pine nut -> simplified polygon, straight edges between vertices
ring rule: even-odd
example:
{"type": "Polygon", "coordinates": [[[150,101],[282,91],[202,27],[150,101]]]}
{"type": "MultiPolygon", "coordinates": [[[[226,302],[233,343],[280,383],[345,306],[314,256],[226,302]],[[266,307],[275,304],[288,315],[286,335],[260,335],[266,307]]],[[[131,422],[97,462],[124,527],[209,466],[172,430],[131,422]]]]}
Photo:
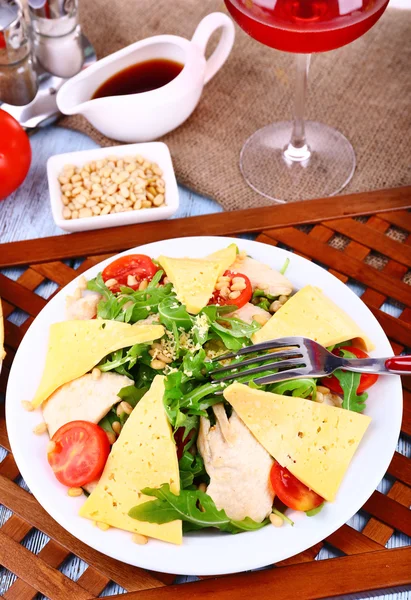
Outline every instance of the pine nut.
{"type": "Polygon", "coordinates": [[[127,199],[130,195],[129,189],[123,184],[120,187],[120,193],[123,197],[123,198],[127,199]]]}
{"type": "Polygon", "coordinates": [[[154,206],[160,207],[163,203],[164,205],[164,196],[161,194],[159,194],[154,197],[153,202],[154,206]]]}
{"type": "Polygon", "coordinates": [[[95,200],[88,200],[87,202],[86,200],[85,206],[88,208],[92,208],[96,206],[97,205],[97,201],[95,200]]]}
{"type": "Polygon", "coordinates": [[[237,290],[238,291],[234,291],[230,293],[229,294],[229,299],[235,300],[236,299],[241,295],[241,292],[237,290]]]}
{"type": "Polygon", "coordinates": [[[120,434],[121,430],[121,423],[118,421],[114,421],[112,424],[112,428],[114,432],[118,435],[120,434]]]}
{"type": "Polygon", "coordinates": [[[47,430],[47,426],[45,422],[42,422],[33,428],[33,433],[37,435],[43,435],[47,430]]]}
{"type": "Polygon", "coordinates": [[[74,219],[80,218],[79,217],[79,211],[77,210],[72,210],[71,218],[74,219]]]}
{"type": "Polygon", "coordinates": [[[103,210],[99,207],[101,206],[93,206],[92,210],[93,214],[97,216],[101,214],[101,210],[103,210]]]}
{"type": "Polygon", "coordinates": [[[271,524],[275,527],[279,527],[283,526],[283,520],[280,516],[273,513],[271,513],[269,517],[271,524]]]}
{"type": "Polygon", "coordinates": [[[207,485],[203,482],[199,484],[198,489],[200,491],[205,493],[207,489],[207,485]]]}
{"type": "Polygon", "coordinates": [[[127,286],[130,286],[137,285],[138,282],[137,281],[136,277],[133,275],[128,275],[127,280],[127,286]]]}
{"type": "Polygon", "coordinates": [[[144,291],[148,286],[148,281],[146,280],[144,280],[139,283],[139,288],[138,286],[139,291],[144,291]]]}
{"type": "Polygon", "coordinates": [[[316,401],[320,403],[323,403],[324,401],[324,394],[318,391],[317,392],[316,397],[316,401]]]}
{"type": "Polygon", "coordinates": [[[55,451],[56,447],[56,443],[55,442],[51,440],[48,444],[47,446],[46,453],[49,454],[55,451]]]}
{"type": "Polygon", "coordinates": [[[110,205],[107,205],[102,209],[100,214],[103,215],[107,215],[110,211],[110,205]]]}
{"type": "Polygon", "coordinates": [[[98,367],[94,367],[91,373],[92,377],[92,379],[96,381],[96,380],[100,379],[101,375],[102,374],[100,369],[98,367]]]}
{"type": "Polygon", "coordinates": [[[148,543],[148,539],[146,536],[136,533],[134,535],[133,533],[132,540],[133,542],[139,545],[144,545],[148,543]]]}
{"type": "Polygon", "coordinates": [[[67,492],[68,496],[73,497],[78,497],[82,495],[83,495],[83,489],[80,487],[70,487],[67,492]]]}
{"type": "Polygon", "coordinates": [[[278,300],[279,300],[280,303],[283,304],[288,300],[288,296],[284,295],[280,295],[278,300]]]}
{"type": "Polygon", "coordinates": [[[234,291],[241,291],[245,289],[246,287],[244,280],[238,283],[233,283],[231,286],[231,290],[234,291]]]}
{"type": "Polygon", "coordinates": [[[32,402],[24,400],[21,403],[23,407],[26,411],[32,412],[35,408],[32,403],[32,402]]]}
{"type": "Polygon", "coordinates": [[[276,300],[272,302],[269,308],[270,312],[276,312],[280,309],[282,305],[281,304],[278,300],[276,300]]]}
{"type": "Polygon", "coordinates": [[[223,298],[227,298],[229,295],[230,291],[228,287],[224,287],[220,290],[220,294],[223,298]]]}
{"type": "Polygon", "coordinates": [[[72,218],[72,213],[70,209],[66,206],[63,210],[63,218],[67,220],[72,218]]]}
{"type": "Polygon", "coordinates": [[[160,351],[157,355],[157,358],[161,361],[162,361],[167,364],[170,364],[172,361],[172,359],[167,357],[161,352],[160,351]]]}
{"type": "Polygon", "coordinates": [[[321,385],[317,385],[317,392],[319,392],[323,394],[328,394],[330,391],[330,389],[326,387],[321,385]]]}
{"type": "Polygon", "coordinates": [[[157,359],[153,359],[150,364],[151,368],[152,368],[156,370],[162,370],[166,367],[166,363],[162,361],[157,359]]]}
{"type": "Polygon", "coordinates": [[[110,525],[107,524],[102,522],[96,522],[96,525],[100,530],[105,532],[106,531],[110,528],[110,525]]]}
{"type": "Polygon", "coordinates": [[[77,300],[79,300],[82,296],[82,290],[79,288],[78,288],[74,291],[73,296],[73,298],[77,300]]]}
{"type": "Polygon", "coordinates": [[[115,278],[111,278],[105,282],[105,285],[109,288],[116,286],[118,283],[116,279],[115,278]]]}

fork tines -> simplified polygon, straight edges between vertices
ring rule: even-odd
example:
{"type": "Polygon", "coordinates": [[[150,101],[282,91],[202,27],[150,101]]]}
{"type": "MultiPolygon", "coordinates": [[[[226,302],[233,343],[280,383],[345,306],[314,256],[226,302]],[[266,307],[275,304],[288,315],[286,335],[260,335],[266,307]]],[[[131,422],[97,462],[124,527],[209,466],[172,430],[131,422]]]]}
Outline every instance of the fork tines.
{"type": "MultiPolygon", "coordinates": [[[[238,359],[242,356],[272,350],[278,351],[255,356],[245,360],[220,367],[210,372],[214,380],[220,382],[228,381],[274,369],[279,370],[287,369],[287,373],[295,373],[299,377],[301,371],[298,367],[304,368],[306,365],[304,346],[301,338],[294,337],[272,340],[243,348],[233,353],[224,354],[213,359],[214,362],[221,361],[234,358],[238,359]],[[243,371],[238,370],[239,367],[250,365],[257,363],[260,365],[243,371]],[[231,372],[223,377],[216,377],[216,374],[230,371],[231,372]]],[[[295,375],[288,375],[283,378],[290,378],[295,375]]],[[[284,379],[280,376],[278,380],[284,379]]]]}

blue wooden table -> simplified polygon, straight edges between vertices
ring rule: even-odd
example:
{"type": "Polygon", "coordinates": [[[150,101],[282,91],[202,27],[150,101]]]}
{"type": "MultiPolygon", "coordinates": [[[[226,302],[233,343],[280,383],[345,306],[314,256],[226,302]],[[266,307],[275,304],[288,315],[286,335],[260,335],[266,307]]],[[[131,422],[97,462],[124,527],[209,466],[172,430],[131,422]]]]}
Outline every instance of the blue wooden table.
{"type": "MultiPolygon", "coordinates": [[[[25,182],[11,197],[0,203],[0,243],[57,235],[68,235],[54,224],[50,208],[46,174],[46,161],[52,155],[66,152],[90,149],[98,146],[85,135],[56,127],[50,127],[34,134],[31,138],[33,157],[30,172],[25,182]]],[[[180,207],[174,218],[221,212],[222,208],[214,201],[200,196],[180,186],[180,207]]],[[[23,544],[33,552],[38,553],[47,541],[48,537],[38,531],[24,539],[23,544]]],[[[80,559],[75,558],[60,569],[67,575],[76,581],[87,566],[80,559]]],[[[14,580],[14,575],[0,567],[0,596],[2,596],[14,580]]],[[[405,535],[393,535],[386,547],[398,547],[411,543],[405,535]]],[[[380,596],[387,600],[411,600],[411,592],[401,592],[380,596]]],[[[359,530],[363,528],[367,520],[364,515],[358,514],[351,519],[350,525],[359,530]]],[[[411,444],[400,439],[397,450],[401,453],[410,456],[411,444]]],[[[106,589],[102,595],[106,596],[123,591],[116,584],[106,589]]],[[[10,512],[0,505],[0,526],[10,516],[10,512]]],[[[389,479],[383,479],[378,488],[381,492],[386,493],[391,485],[389,479]]],[[[25,318],[24,314],[15,312],[9,318],[19,325],[25,318]]],[[[53,284],[49,283],[40,290],[41,295],[48,297],[53,290],[53,284]]],[[[331,550],[323,549],[317,560],[337,556],[331,550]]],[[[384,309],[395,316],[399,313],[395,306],[387,304],[384,309]]],[[[22,272],[18,269],[10,270],[6,271],[9,277],[15,278],[22,272]]],[[[3,458],[5,453],[0,447],[0,462],[3,458]]],[[[192,578],[180,577],[182,582],[192,578]]],[[[27,489],[23,481],[19,484],[27,489]]],[[[366,598],[373,598],[371,594],[366,598]]]]}

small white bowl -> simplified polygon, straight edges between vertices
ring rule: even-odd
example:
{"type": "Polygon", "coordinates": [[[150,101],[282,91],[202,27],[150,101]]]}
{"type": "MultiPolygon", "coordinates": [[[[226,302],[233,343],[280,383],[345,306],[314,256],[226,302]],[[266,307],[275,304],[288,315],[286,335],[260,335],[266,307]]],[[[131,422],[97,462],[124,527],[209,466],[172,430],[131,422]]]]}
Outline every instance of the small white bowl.
{"type": "Polygon", "coordinates": [[[113,227],[166,219],[170,217],[179,209],[179,195],[170,153],[167,145],[161,142],[149,142],[123,145],[61,154],[50,157],[47,163],[47,173],[52,213],[56,225],[66,231],[75,232],[113,227]],[[140,155],[151,162],[157,163],[163,172],[162,176],[165,182],[165,202],[164,206],[129,211],[120,213],[66,220],[63,216],[63,204],[61,198],[60,184],[58,179],[65,165],[70,164],[80,167],[91,161],[101,160],[109,156],[133,156],[140,155]]]}

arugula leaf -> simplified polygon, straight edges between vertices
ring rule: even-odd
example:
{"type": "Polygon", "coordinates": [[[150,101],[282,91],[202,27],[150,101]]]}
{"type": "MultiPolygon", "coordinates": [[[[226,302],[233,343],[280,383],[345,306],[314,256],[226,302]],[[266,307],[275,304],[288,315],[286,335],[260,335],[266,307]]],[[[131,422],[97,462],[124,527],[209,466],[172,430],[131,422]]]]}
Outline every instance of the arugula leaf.
{"type": "Polygon", "coordinates": [[[294,526],[295,523],[288,517],[283,513],[274,507],[272,508],[272,512],[281,518],[292,526],[294,526]]]}
{"type": "Polygon", "coordinates": [[[104,372],[114,370],[119,373],[129,376],[128,369],[131,369],[135,365],[137,361],[143,354],[144,350],[146,350],[149,344],[136,344],[128,349],[121,349],[111,353],[107,356],[103,360],[98,366],[99,369],[104,372]]]}
{"type": "Polygon", "coordinates": [[[113,408],[99,421],[98,425],[107,432],[110,433],[114,433],[114,430],[112,429],[112,425],[115,421],[119,421],[119,417],[118,417],[114,408],[113,408]]]}
{"type": "Polygon", "coordinates": [[[146,387],[138,388],[134,385],[129,385],[121,388],[117,395],[123,400],[126,401],[134,408],[140,400],[150,388],[146,387]]]}
{"type": "Polygon", "coordinates": [[[155,500],[149,501],[132,508],[128,513],[130,517],[142,521],[161,524],[180,519],[189,526],[186,530],[197,530],[210,527],[216,527],[222,531],[233,533],[238,533],[242,531],[251,531],[260,529],[267,524],[268,520],[258,523],[248,517],[241,521],[232,521],[226,514],[224,510],[218,510],[210,496],[198,490],[181,490],[178,496],[171,492],[169,484],[163,484],[159,489],[153,488],[145,488],[141,490],[143,494],[157,498],[155,500]]]}
{"type": "Polygon", "coordinates": [[[297,379],[286,381],[271,385],[268,390],[270,392],[282,395],[290,395],[296,397],[302,398],[306,398],[311,395],[314,402],[316,398],[316,379],[306,378],[304,379],[297,379]]]}
{"type": "Polygon", "coordinates": [[[200,454],[192,455],[189,451],[185,450],[179,462],[180,478],[180,483],[181,489],[186,489],[193,485],[194,479],[200,476],[205,476],[206,474],[203,460],[200,454]]]}
{"type": "MultiPolygon", "coordinates": [[[[356,394],[360,383],[361,374],[339,369],[333,373],[339,381],[343,392],[343,401],[342,408],[356,412],[362,412],[366,407],[365,401],[366,401],[369,395],[365,392],[360,395],[356,394]]],[[[357,358],[354,354],[340,347],[340,351],[345,358],[357,358]]]]}
{"type": "Polygon", "coordinates": [[[178,302],[175,297],[167,297],[158,305],[158,310],[160,321],[168,330],[173,331],[173,325],[178,328],[182,328],[186,331],[190,330],[193,324],[193,319],[186,310],[185,306],[178,302]]]}
{"type": "Polygon", "coordinates": [[[317,507],[308,511],[305,511],[307,516],[310,517],[312,517],[318,514],[323,508],[325,504],[325,502],[323,502],[317,507]]]}
{"type": "Polygon", "coordinates": [[[87,288],[88,290],[97,292],[103,296],[104,298],[108,299],[114,295],[107,286],[106,286],[101,273],[97,274],[96,278],[92,279],[87,282],[87,288]]]}

